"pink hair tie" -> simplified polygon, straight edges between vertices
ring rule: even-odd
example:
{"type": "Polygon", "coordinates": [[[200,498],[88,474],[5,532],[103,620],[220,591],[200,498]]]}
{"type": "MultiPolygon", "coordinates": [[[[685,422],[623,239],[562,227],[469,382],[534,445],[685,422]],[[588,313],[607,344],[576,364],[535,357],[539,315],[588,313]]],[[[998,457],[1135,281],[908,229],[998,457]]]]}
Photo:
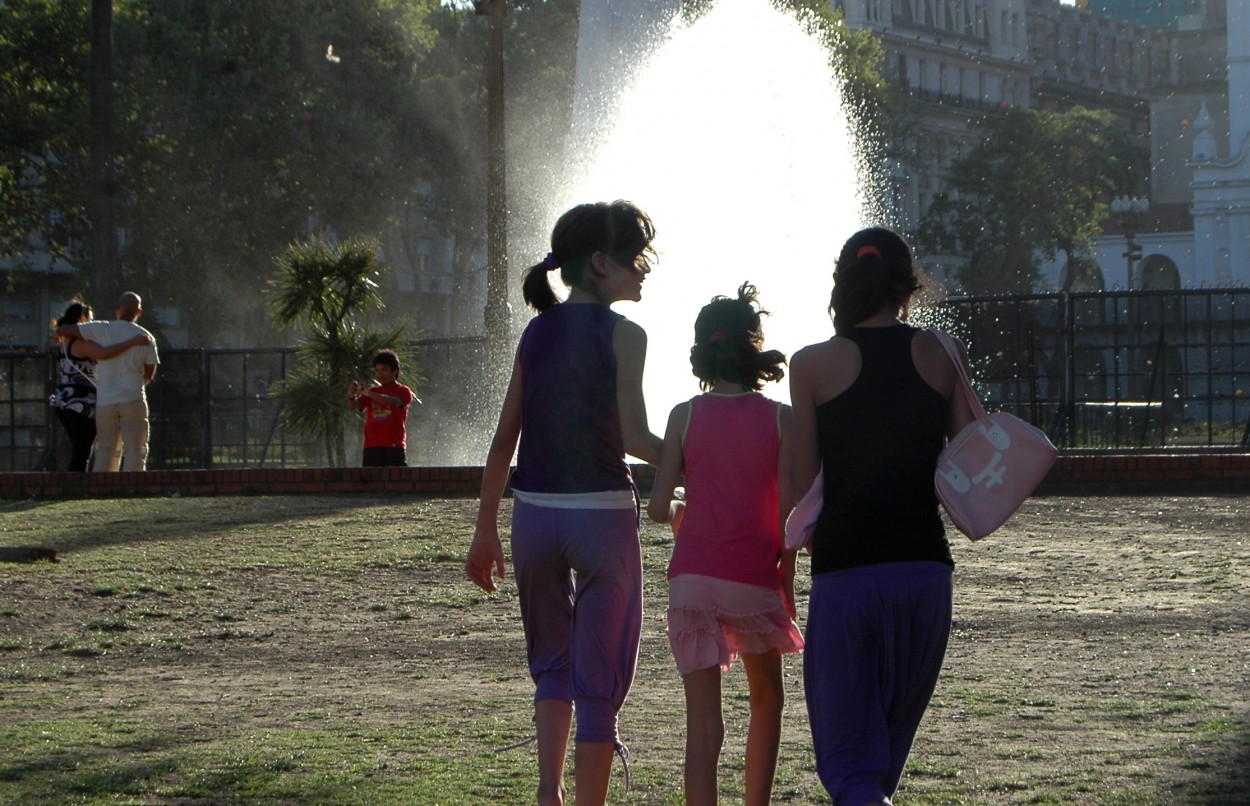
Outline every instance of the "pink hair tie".
{"type": "Polygon", "coordinates": [[[877,247],[870,245],[863,246],[857,251],[856,258],[861,258],[867,255],[872,255],[881,258],[881,252],[877,247]]]}
{"type": "Polygon", "coordinates": [[[728,337],[724,331],[717,330],[711,333],[708,338],[708,344],[714,344],[725,341],[728,337]]]}

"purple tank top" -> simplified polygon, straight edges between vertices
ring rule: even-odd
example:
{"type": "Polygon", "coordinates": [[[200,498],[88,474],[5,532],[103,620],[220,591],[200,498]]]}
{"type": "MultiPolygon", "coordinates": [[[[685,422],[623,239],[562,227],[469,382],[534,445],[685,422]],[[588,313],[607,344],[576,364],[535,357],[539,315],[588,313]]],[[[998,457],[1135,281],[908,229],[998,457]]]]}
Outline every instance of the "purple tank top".
{"type": "Polygon", "coordinates": [[[551,493],[578,493],[633,489],[632,477],[626,463],[616,391],[616,362],[612,346],[614,327],[623,317],[603,305],[560,303],[533,318],[521,338],[518,354],[522,377],[522,426],[517,464],[511,483],[514,488],[528,492],[551,493]]]}

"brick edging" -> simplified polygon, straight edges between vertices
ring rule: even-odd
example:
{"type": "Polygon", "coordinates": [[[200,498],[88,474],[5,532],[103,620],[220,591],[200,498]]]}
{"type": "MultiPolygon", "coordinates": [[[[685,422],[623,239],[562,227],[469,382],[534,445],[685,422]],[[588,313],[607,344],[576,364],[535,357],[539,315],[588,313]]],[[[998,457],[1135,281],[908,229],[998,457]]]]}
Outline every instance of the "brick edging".
{"type": "MultiPolygon", "coordinates": [[[[448,467],[241,469],[126,472],[111,474],[26,472],[0,473],[0,499],[68,499],[101,497],[322,494],[410,494],[475,497],[480,490],[482,469],[479,465],[448,467]]],[[[1250,493],[1250,452],[1142,453],[1089,452],[1063,452],[1039,489],[1038,495],[1250,493]]],[[[654,468],[646,465],[633,466],[634,478],[645,495],[654,479],[654,468]]]]}
{"type": "Polygon", "coordinates": [[[1233,452],[1213,451],[1186,453],[1146,452],[1110,453],[1095,451],[1068,451],[1061,453],[1058,460],[1037,491],[1039,495],[1100,494],[1138,495],[1165,494],[1250,493],[1250,452],[1233,452]]]}

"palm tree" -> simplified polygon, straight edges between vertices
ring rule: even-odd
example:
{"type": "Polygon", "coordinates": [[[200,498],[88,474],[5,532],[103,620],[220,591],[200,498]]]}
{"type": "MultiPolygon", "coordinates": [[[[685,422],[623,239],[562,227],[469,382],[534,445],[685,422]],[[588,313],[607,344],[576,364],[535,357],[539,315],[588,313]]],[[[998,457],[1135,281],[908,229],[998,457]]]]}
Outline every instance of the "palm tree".
{"type": "Polygon", "coordinates": [[[322,437],[329,464],[340,467],[346,464],[344,430],[352,416],[343,399],[349,381],[370,377],[371,359],[381,348],[399,349],[407,326],[373,328],[369,315],[385,307],[377,284],[382,272],[374,242],[356,239],[335,243],[316,236],[308,240],[292,242],[275,260],[277,273],[269,282],[271,293],[269,305],[276,324],[282,331],[302,327],[306,335],[297,348],[298,366],[271,393],[282,401],[283,421],[288,428],[307,437],[322,437]]]}

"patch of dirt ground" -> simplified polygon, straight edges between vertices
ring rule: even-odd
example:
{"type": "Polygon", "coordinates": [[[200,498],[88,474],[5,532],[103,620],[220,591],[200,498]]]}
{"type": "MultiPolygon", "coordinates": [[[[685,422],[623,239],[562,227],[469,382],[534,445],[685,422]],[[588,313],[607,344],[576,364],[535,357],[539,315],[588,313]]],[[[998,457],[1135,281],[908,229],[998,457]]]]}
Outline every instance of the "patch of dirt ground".
{"type": "MultiPolygon", "coordinates": [[[[1052,497],[1032,499],[1001,531],[974,545],[952,531],[956,557],[954,629],[940,684],[919,734],[897,803],[1250,803],[1250,498],[1213,497],[1052,497]]],[[[170,596],[179,624],[115,651],[76,653],[65,637],[118,620],[144,618],[128,604],[71,575],[73,552],[45,574],[0,568],[1,664],[8,670],[56,664],[72,670],[52,683],[15,674],[0,682],[0,701],[36,698],[48,713],[98,708],[192,732],[241,723],[258,732],[304,719],[375,725],[498,721],[500,735],[527,736],[530,688],[512,580],[495,596],[479,595],[460,572],[476,509],[474,500],[339,499],[335,506],[351,507],[350,539],[369,547],[358,526],[368,522],[379,534],[424,523],[433,545],[411,563],[380,556],[341,575],[268,562],[224,563],[191,597],[170,596]]],[[[646,582],[646,624],[637,679],[621,717],[621,732],[632,753],[635,786],[628,803],[679,802],[683,733],[683,697],[664,634],[665,566],[671,546],[666,527],[646,524],[643,535],[646,582]]],[[[776,801],[823,802],[811,757],[801,678],[801,656],[786,658],[787,703],[776,801]]],[[[722,777],[740,776],[745,726],[745,681],[739,664],[725,676],[727,738],[722,777]]],[[[192,532],[183,538],[187,553],[223,541],[222,534],[192,532]]],[[[416,746],[390,763],[395,769],[440,749],[416,746]]],[[[807,587],[806,558],[800,558],[799,624],[803,624],[807,587]]],[[[7,513],[6,545],[28,542],[7,513]]],[[[149,613],[161,603],[144,600],[149,613]]]]}

